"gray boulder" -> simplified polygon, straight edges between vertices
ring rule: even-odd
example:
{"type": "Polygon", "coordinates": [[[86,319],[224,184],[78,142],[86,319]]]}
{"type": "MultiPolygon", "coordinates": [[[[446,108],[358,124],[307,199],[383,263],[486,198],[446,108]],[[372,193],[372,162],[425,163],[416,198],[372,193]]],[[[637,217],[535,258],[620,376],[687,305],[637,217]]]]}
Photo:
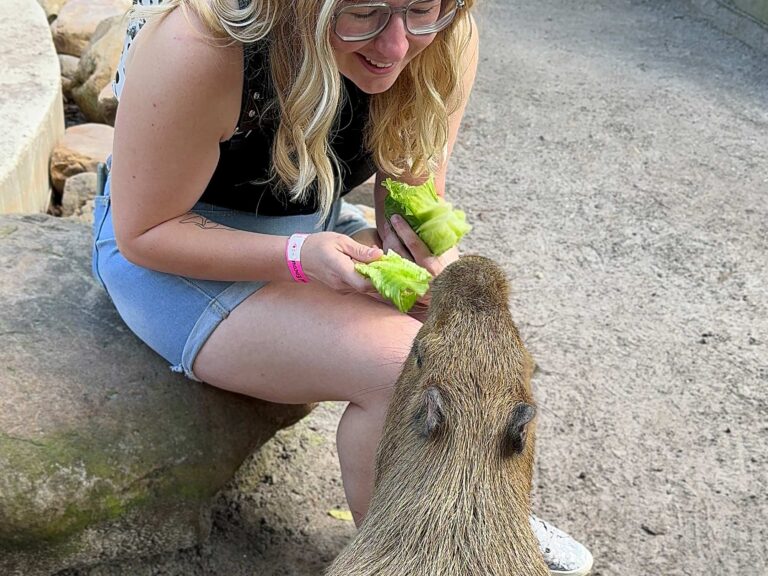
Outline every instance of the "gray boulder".
{"type": "Polygon", "coordinates": [[[169,551],[198,544],[208,538],[210,527],[209,506],[214,495],[229,481],[245,458],[278,431],[309,413],[309,406],[278,406],[218,390],[171,373],[166,363],[125,329],[103,290],[90,278],[90,228],[82,223],[40,215],[28,216],[0,216],[0,409],[0,574],[8,576],[34,576],[54,573],[60,569],[169,551]]]}
{"type": "Polygon", "coordinates": [[[71,100],[72,98],[71,90],[75,76],[77,73],[80,58],[66,54],[62,54],[58,56],[61,71],[62,91],[63,95],[66,100],[71,100]]]}
{"type": "Polygon", "coordinates": [[[92,216],[93,204],[93,200],[96,194],[98,185],[97,173],[93,172],[81,172],[70,177],[65,181],[61,209],[61,214],[63,217],[76,216],[83,216],[85,206],[89,206],[89,211],[92,216]]]}

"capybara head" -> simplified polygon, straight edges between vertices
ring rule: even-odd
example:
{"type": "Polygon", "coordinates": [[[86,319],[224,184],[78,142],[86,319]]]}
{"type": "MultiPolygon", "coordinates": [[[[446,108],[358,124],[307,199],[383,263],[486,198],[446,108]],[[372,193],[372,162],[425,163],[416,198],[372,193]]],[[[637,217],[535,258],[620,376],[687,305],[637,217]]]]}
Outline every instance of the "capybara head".
{"type": "Polygon", "coordinates": [[[531,391],[530,380],[534,364],[522,342],[508,309],[508,285],[503,271],[488,258],[467,255],[450,265],[434,281],[428,318],[415,339],[396,386],[377,455],[374,497],[360,532],[332,566],[329,575],[425,576],[430,575],[481,576],[549,575],[528,521],[533,465],[536,408],[531,391]]]}

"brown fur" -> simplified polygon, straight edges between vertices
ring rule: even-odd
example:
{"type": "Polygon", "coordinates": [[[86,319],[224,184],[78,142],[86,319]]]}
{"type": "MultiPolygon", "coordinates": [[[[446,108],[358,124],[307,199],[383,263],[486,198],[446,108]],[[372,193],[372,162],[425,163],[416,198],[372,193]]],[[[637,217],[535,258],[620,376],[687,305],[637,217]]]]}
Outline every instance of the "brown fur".
{"type": "Polygon", "coordinates": [[[528,520],[534,456],[534,403],[529,383],[534,363],[525,349],[507,307],[508,284],[499,266],[485,258],[470,255],[449,266],[434,282],[432,302],[427,319],[417,337],[397,383],[377,455],[374,497],[360,532],[329,569],[328,576],[549,576],[528,520]]]}

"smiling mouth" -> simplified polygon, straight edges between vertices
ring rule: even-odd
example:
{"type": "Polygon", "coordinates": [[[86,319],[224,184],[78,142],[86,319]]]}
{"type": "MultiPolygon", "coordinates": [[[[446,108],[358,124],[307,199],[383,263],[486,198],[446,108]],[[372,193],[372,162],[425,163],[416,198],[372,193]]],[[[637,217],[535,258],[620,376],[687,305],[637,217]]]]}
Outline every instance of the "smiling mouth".
{"type": "Polygon", "coordinates": [[[379,62],[368,57],[358,53],[357,54],[360,58],[367,66],[370,69],[377,72],[386,72],[395,67],[395,63],[391,62],[387,63],[379,62]]]}

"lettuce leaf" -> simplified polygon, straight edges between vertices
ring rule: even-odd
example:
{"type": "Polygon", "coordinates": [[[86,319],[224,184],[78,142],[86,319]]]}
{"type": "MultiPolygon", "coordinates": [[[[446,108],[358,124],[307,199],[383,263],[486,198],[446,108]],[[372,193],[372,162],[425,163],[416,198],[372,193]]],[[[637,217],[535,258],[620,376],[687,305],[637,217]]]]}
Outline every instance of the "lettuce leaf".
{"type": "Polygon", "coordinates": [[[404,259],[394,251],[390,250],[379,259],[369,264],[361,263],[354,264],[356,271],[369,279],[380,294],[385,298],[389,300],[402,312],[407,312],[419,298],[429,290],[429,282],[432,278],[428,271],[409,260],[404,259]]]}
{"type": "Polygon", "coordinates": [[[464,212],[453,209],[452,205],[438,195],[435,188],[434,175],[430,175],[429,179],[420,186],[413,186],[387,178],[382,185],[390,192],[385,199],[384,207],[386,219],[397,213],[402,216],[435,255],[439,255],[456,245],[465,234],[471,230],[471,226],[467,224],[464,212]]]}

